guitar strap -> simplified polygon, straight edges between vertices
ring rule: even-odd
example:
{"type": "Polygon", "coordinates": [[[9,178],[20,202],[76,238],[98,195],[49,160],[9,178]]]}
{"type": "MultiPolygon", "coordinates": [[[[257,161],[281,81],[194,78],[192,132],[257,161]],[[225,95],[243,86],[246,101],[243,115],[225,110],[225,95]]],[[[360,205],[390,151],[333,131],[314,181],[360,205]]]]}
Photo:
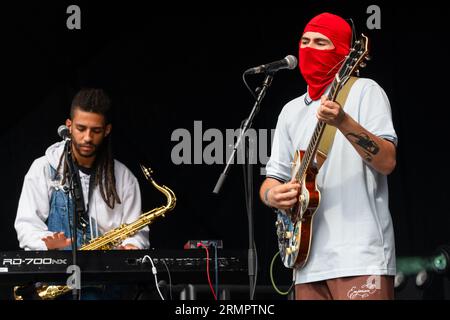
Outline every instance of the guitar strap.
{"type": "MultiPolygon", "coordinates": [[[[333,143],[336,132],[336,127],[330,125],[326,125],[319,144],[316,155],[317,157],[318,168],[320,169],[326,159],[330,149],[333,143]]],[[[344,107],[350,90],[354,83],[358,78],[352,76],[344,85],[337,95],[336,101],[343,109],[344,107]]]]}

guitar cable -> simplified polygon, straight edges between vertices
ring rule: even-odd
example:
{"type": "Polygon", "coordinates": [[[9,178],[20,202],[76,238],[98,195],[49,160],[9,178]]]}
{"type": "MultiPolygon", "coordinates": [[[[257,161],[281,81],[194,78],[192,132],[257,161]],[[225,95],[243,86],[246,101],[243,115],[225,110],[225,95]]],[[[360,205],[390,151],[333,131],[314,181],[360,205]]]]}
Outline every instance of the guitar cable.
{"type": "Polygon", "coordinates": [[[294,285],[295,281],[293,281],[290,287],[287,291],[281,291],[277,286],[275,283],[273,276],[273,269],[275,260],[280,253],[279,250],[273,257],[270,266],[270,278],[272,286],[277,293],[281,295],[288,295],[291,291],[294,285]]]}

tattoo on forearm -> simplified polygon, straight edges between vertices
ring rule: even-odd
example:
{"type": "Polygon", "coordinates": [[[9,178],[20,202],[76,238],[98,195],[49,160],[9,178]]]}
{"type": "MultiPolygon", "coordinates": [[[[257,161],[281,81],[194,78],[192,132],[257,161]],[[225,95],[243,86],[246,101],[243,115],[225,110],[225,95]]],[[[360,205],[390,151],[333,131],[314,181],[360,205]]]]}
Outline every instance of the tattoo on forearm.
{"type": "Polygon", "coordinates": [[[364,150],[365,154],[365,160],[369,162],[373,161],[372,160],[372,156],[377,154],[378,153],[380,149],[376,142],[371,139],[366,133],[362,132],[360,134],[348,133],[346,136],[350,141],[358,145],[364,150]]]}

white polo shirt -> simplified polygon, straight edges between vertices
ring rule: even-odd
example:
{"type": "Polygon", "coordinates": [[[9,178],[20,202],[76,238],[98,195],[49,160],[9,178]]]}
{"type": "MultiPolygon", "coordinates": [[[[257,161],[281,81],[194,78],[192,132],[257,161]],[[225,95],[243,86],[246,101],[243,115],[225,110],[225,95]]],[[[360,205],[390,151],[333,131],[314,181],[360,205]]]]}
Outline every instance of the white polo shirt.
{"type": "MultiPolygon", "coordinates": [[[[340,277],[363,275],[395,275],[395,247],[393,227],[388,205],[388,192],[387,177],[379,173],[365,163],[349,141],[337,130],[333,145],[324,164],[317,177],[317,184],[321,194],[320,206],[314,216],[311,250],[307,264],[300,270],[296,270],[296,283],[305,283],[340,277]]],[[[306,150],[317,122],[317,109],[320,104],[320,99],[307,104],[308,95],[304,95],[286,104],[279,116],[272,147],[271,157],[266,167],[266,176],[289,181],[291,173],[291,164],[295,149],[306,150]]],[[[375,135],[397,143],[397,137],[393,126],[389,101],[383,89],[373,80],[360,78],[355,82],[349,93],[344,110],[364,128],[375,135]]]]}

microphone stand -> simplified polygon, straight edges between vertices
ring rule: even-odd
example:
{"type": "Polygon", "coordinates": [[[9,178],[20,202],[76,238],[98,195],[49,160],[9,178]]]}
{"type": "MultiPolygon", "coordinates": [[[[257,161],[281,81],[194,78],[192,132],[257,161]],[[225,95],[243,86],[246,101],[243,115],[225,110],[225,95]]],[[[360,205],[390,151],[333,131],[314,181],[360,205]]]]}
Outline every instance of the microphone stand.
{"type": "MultiPolygon", "coordinates": [[[[246,200],[246,206],[248,218],[248,236],[249,240],[248,259],[248,271],[250,290],[250,300],[253,300],[256,276],[256,251],[254,243],[253,214],[253,168],[250,163],[248,145],[244,142],[245,154],[246,162],[248,166],[247,170],[244,169],[244,172],[247,171],[247,177],[243,177],[246,182],[246,192],[245,196],[246,200]]],[[[234,145],[233,150],[222,173],[219,178],[213,191],[213,193],[218,194],[229,172],[231,163],[232,163],[236,153],[247,131],[252,125],[253,119],[259,111],[261,103],[265,95],[273,80],[273,73],[267,73],[261,89],[259,92],[256,100],[249,116],[245,121],[242,127],[239,137],[234,145]]]]}
{"type": "MultiPolygon", "coordinates": [[[[72,195],[74,205],[72,219],[72,240],[71,244],[72,250],[72,265],[77,266],[77,249],[78,245],[77,243],[78,223],[79,211],[85,208],[80,208],[78,199],[82,199],[80,195],[82,191],[77,179],[75,177],[76,173],[73,161],[72,155],[71,144],[71,140],[67,138],[64,149],[65,157],[67,162],[68,170],[69,176],[68,174],[69,191],[72,195]]],[[[79,296],[79,289],[75,286],[72,291],[73,300],[78,300],[79,296]]],[[[80,285],[80,284],[75,281],[76,285],[80,285]]],[[[69,216],[70,218],[70,212],[68,212],[69,216]]],[[[81,274],[80,277],[81,280],[81,274]]]]}

